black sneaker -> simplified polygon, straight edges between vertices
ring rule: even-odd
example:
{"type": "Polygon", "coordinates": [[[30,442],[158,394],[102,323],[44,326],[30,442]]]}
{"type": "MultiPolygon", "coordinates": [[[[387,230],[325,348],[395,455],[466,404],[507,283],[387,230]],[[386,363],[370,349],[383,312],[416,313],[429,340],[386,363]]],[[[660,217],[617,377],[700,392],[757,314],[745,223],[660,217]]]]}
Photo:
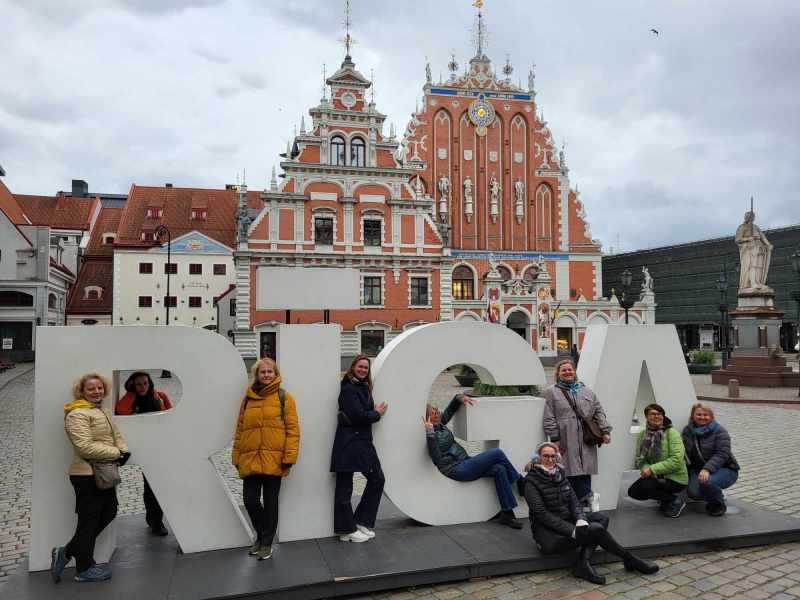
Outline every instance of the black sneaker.
{"type": "Polygon", "coordinates": [[[514,529],[522,529],[523,525],[514,515],[513,511],[501,511],[500,515],[498,519],[498,523],[505,525],[514,529]]]}
{"type": "Polygon", "coordinates": [[[163,524],[159,524],[150,527],[150,531],[154,536],[164,537],[168,535],[168,531],[163,524]]]}
{"type": "Polygon", "coordinates": [[[711,502],[706,505],[706,510],[709,515],[717,517],[722,516],[726,513],[727,509],[726,505],[723,503],[711,502]]]}
{"type": "Polygon", "coordinates": [[[673,518],[678,518],[681,514],[687,503],[679,496],[675,496],[675,497],[664,512],[665,516],[673,518]]]}

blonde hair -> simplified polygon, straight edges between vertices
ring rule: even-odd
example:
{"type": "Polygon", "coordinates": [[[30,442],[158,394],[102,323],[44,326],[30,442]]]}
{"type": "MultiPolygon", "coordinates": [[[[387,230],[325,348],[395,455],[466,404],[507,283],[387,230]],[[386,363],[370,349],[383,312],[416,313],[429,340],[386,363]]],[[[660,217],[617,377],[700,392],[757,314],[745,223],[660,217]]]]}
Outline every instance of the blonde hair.
{"type": "Polygon", "coordinates": [[[95,372],[91,372],[83,375],[74,382],[72,389],[72,394],[73,400],[83,399],[83,389],[87,381],[94,379],[101,381],[104,387],[104,393],[103,398],[105,399],[108,395],[111,389],[111,383],[102,375],[95,372]]]}
{"type": "Polygon", "coordinates": [[[258,383],[258,372],[261,366],[267,365],[271,367],[275,371],[276,378],[280,376],[280,371],[275,361],[268,357],[263,358],[255,362],[251,368],[251,385],[258,383]]]}
{"type": "Polygon", "coordinates": [[[700,402],[698,402],[691,406],[689,421],[689,425],[693,424],[693,420],[694,414],[697,409],[702,409],[710,415],[712,420],[716,419],[715,418],[714,412],[712,408],[700,402]]]}
{"type": "Polygon", "coordinates": [[[558,381],[558,374],[561,367],[565,364],[570,364],[576,370],[576,366],[573,360],[569,358],[558,361],[555,365],[555,373],[554,373],[556,381],[558,381]]]}

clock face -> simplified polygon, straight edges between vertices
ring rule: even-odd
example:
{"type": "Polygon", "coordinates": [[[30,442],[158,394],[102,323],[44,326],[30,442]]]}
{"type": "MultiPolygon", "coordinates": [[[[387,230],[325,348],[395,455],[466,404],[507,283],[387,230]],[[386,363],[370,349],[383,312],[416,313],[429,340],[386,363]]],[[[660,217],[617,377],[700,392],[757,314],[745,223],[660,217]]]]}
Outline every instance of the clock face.
{"type": "Polygon", "coordinates": [[[473,124],[478,127],[485,128],[492,124],[495,117],[495,113],[494,109],[490,103],[486,101],[482,94],[478,99],[471,103],[468,110],[468,115],[473,124]]]}
{"type": "Polygon", "coordinates": [[[344,106],[348,108],[352,108],[356,103],[357,99],[356,99],[355,95],[350,92],[345,92],[341,97],[341,101],[344,106]]]}

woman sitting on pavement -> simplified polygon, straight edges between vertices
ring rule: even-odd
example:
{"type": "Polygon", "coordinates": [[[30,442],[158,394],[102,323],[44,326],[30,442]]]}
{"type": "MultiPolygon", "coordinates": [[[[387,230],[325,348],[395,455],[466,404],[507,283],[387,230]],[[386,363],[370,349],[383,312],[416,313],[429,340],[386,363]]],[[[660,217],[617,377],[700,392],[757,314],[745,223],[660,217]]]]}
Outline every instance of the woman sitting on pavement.
{"type": "Polygon", "coordinates": [[[683,430],[682,435],[688,465],[688,495],[692,498],[706,501],[706,510],[710,516],[723,516],[727,510],[722,490],[732,486],[738,478],[739,466],[732,453],[730,436],[727,430],[715,419],[713,409],[701,403],[697,403],[692,406],[689,423],[683,430]]]}
{"type": "Polygon", "coordinates": [[[426,439],[429,454],[433,462],[442,474],[456,481],[474,481],[483,477],[493,477],[501,510],[498,522],[516,529],[522,529],[522,523],[516,519],[513,509],[518,505],[512,487],[521,477],[500,448],[494,448],[483,452],[471,458],[461,445],[457,443],[452,433],[446,426],[449,421],[462,405],[472,405],[475,401],[467,394],[456,394],[441,416],[435,406],[427,405],[426,416],[423,422],[426,429],[426,439]]]}
{"type": "MultiPolygon", "coordinates": [[[[155,389],[152,379],[148,373],[143,371],[136,371],[129,376],[124,385],[126,393],[117,403],[115,407],[115,415],[124,416],[168,410],[172,408],[171,401],[165,392],[155,389]]],[[[146,512],[146,522],[154,535],[165,536],[169,533],[163,524],[163,511],[146,478],[143,473],[143,500],[146,512]]]]}
{"type": "Polygon", "coordinates": [[[129,459],[130,453],[126,443],[108,411],[101,406],[110,389],[110,385],[105,378],[95,372],[81,376],[72,389],[73,400],[64,405],[66,433],[73,447],[73,459],[69,469],[69,478],[76,494],[75,511],[78,515],[75,533],[67,546],[52,548],[50,572],[54,582],[58,583],[68,562],[74,557],[76,564],[75,580],[79,582],[95,582],[110,579],[112,575],[109,565],[97,565],[93,558],[96,539],[115,518],[118,507],[116,485],[119,481],[105,481],[103,490],[98,487],[94,471],[101,467],[95,463],[117,463],[121,466],[129,459]]]}
{"type": "Polygon", "coordinates": [[[638,500],[654,499],[659,501],[659,506],[664,515],[673,518],[679,517],[685,506],[685,502],[681,495],[688,482],[688,476],[684,456],[684,446],[680,435],[674,428],[671,421],[665,414],[664,408],[657,404],[650,404],[643,409],[647,423],[645,429],[638,435],[635,456],[635,465],[640,471],[640,478],[629,487],[628,494],[631,498],[638,500]]]}
{"type": "Polygon", "coordinates": [[[553,443],[543,442],[537,449],[537,455],[528,467],[528,472],[524,482],[524,491],[528,506],[533,538],[543,554],[564,553],[577,548],[578,554],[573,573],[576,577],[601,585],[606,583],[605,577],[598,574],[591,565],[591,558],[598,545],[610,553],[622,558],[626,570],[649,574],[657,572],[659,568],[656,564],[640,559],[621,546],[607,530],[609,519],[605,514],[594,512],[586,515],[583,508],[569,482],[564,468],[556,462],[560,451],[553,443]]]}

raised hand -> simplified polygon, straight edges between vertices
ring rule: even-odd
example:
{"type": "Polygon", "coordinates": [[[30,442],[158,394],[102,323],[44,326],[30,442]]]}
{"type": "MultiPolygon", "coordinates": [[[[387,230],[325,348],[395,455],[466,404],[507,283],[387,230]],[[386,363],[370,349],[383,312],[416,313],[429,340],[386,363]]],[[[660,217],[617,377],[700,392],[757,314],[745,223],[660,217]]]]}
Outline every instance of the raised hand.
{"type": "Polygon", "coordinates": [[[433,430],[434,426],[434,425],[429,417],[422,419],[423,425],[425,426],[426,430],[433,430]]]}
{"type": "Polygon", "coordinates": [[[388,408],[388,403],[384,402],[374,407],[376,411],[377,412],[382,416],[387,412],[388,408]]]}

